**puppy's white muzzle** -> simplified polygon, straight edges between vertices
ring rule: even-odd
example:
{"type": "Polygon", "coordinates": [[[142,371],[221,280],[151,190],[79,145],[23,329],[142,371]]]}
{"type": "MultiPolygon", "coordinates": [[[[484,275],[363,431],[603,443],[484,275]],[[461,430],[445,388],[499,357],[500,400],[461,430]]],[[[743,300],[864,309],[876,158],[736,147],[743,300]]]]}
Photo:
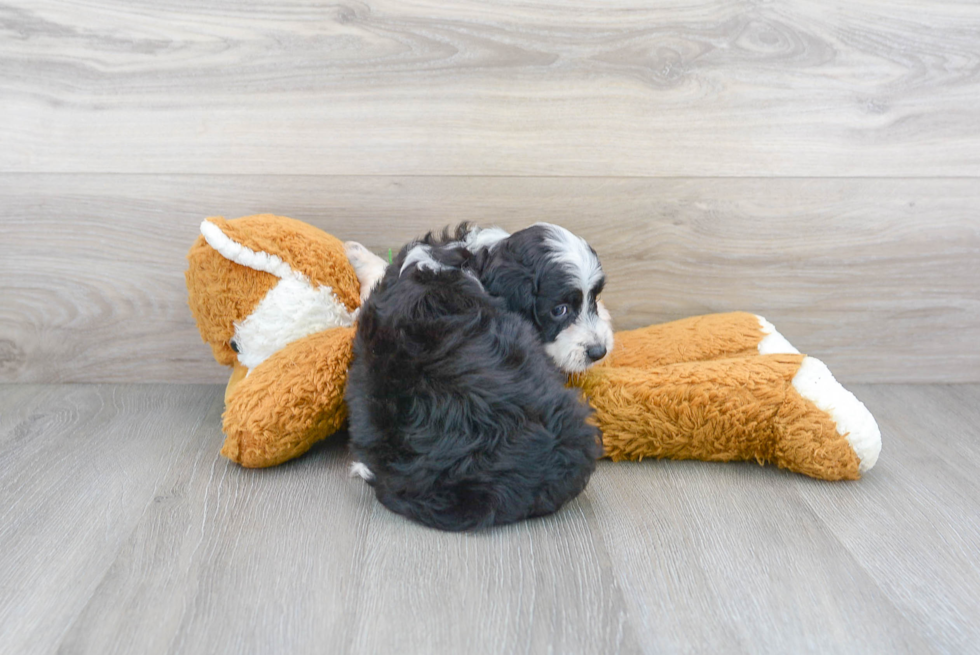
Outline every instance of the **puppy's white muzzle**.
{"type": "Polygon", "coordinates": [[[604,305],[599,301],[596,312],[584,312],[558,335],[554,342],[546,344],[545,349],[559,368],[566,373],[582,372],[605,357],[612,350],[614,341],[611,318],[604,305]]]}

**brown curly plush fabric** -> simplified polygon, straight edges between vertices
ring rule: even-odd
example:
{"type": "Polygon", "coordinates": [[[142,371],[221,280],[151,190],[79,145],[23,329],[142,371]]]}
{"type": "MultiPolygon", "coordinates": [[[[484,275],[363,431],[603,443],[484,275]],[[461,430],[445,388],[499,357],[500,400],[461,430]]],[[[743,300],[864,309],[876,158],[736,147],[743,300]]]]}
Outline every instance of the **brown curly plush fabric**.
{"type": "Polygon", "coordinates": [[[264,362],[236,385],[229,395],[223,419],[223,430],[226,436],[222,454],[246,467],[264,467],[276,465],[305,453],[311,446],[339,429],[347,417],[343,396],[352,355],[354,328],[335,328],[311,335],[288,345],[264,362]]]}
{"type": "Polygon", "coordinates": [[[791,383],[805,357],[801,355],[759,355],[700,362],[687,362],[649,368],[598,366],[575,379],[596,411],[596,419],[602,430],[606,455],[615,461],[651,458],[693,459],[712,461],[752,460],[776,465],[822,479],[859,479],[859,460],[845,437],[838,433],[833,419],[799,394],[791,383]]]}
{"type": "Polygon", "coordinates": [[[599,366],[650,368],[676,363],[759,355],[758,345],[764,336],[758,316],[745,312],[734,312],[693,317],[628,331],[620,331],[615,334],[615,346],[611,354],[599,366]]]}
{"type": "Polygon", "coordinates": [[[255,271],[228,261],[207,244],[203,236],[199,236],[187,256],[189,267],[185,273],[189,296],[188,303],[203,339],[211,348],[215,359],[223,365],[232,366],[237,362],[237,356],[228,343],[234,334],[234,325],[247,317],[270,289],[276,285],[278,279],[270,273],[255,271]]]}

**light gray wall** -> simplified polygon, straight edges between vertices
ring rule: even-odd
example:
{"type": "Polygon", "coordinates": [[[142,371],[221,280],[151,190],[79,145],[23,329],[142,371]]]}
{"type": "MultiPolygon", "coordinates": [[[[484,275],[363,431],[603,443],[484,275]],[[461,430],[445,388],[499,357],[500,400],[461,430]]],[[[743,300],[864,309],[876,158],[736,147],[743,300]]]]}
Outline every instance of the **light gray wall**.
{"type": "Polygon", "coordinates": [[[610,274],[605,298],[619,326],[626,328],[702,313],[743,309],[767,315],[800,349],[821,358],[845,382],[980,381],[980,5],[968,2],[852,2],[840,6],[803,2],[465,2],[457,0],[346,3],[211,0],[171,9],[152,1],[100,0],[85,4],[20,0],[6,5],[0,59],[0,381],[224,381],[226,374],[202,344],[186,307],[182,260],[204,216],[273,212],[306,220],[342,238],[360,239],[380,253],[425,230],[463,219],[515,228],[540,220],[563,223],[592,241],[610,274]]]}

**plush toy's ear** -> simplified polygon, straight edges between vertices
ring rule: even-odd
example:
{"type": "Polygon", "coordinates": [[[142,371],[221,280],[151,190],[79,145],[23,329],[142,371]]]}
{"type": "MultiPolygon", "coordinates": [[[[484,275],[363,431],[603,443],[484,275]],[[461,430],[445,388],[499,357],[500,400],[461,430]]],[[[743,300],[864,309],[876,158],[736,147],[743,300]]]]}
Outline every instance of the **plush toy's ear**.
{"type": "Polygon", "coordinates": [[[329,286],[338,299],[351,312],[360,305],[358,281],[354,270],[347,257],[343,243],[335,237],[309,224],[290,218],[264,214],[229,220],[218,217],[208,218],[202,225],[202,234],[210,245],[231,261],[251,268],[271,272],[281,278],[285,275],[298,274],[308,279],[313,286],[329,286]]]}

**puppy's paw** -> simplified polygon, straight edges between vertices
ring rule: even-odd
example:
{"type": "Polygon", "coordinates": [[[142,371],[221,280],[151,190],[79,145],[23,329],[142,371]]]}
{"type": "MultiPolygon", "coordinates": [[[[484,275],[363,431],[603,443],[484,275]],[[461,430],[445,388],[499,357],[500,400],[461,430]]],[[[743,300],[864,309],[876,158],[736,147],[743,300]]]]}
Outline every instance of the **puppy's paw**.
{"type": "Polygon", "coordinates": [[[353,267],[360,284],[360,296],[362,303],[367,299],[375,285],[383,278],[387,264],[382,258],[372,253],[360,243],[348,240],[344,245],[346,254],[353,267]]]}
{"type": "Polygon", "coordinates": [[[374,477],[374,475],[366,465],[360,462],[353,462],[349,469],[349,477],[358,477],[366,481],[371,481],[374,477]]]}

